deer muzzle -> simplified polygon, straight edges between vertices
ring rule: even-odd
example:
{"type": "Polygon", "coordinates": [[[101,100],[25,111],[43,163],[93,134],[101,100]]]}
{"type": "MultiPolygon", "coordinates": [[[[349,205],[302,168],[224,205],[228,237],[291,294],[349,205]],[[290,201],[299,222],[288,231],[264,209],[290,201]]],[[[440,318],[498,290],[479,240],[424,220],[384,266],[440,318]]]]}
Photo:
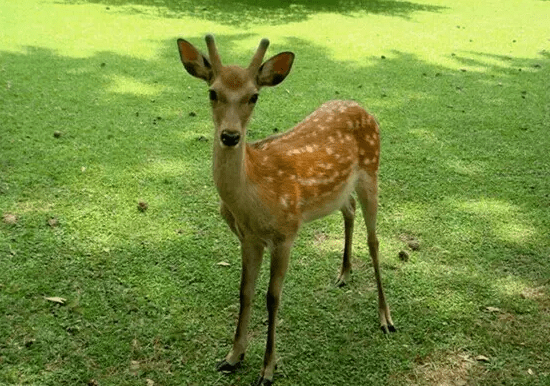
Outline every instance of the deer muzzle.
{"type": "Polygon", "coordinates": [[[223,130],[220,137],[222,144],[229,147],[233,147],[237,145],[239,143],[241,135],[238,131],[223,130]]]}

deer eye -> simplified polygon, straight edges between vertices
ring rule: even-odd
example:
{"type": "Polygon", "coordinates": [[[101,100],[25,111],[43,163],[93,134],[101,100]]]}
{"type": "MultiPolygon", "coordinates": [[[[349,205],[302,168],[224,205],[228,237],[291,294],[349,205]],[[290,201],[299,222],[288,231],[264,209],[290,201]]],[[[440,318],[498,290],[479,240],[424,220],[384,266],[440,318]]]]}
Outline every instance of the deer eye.
{"type": "Polygon", "coordinates": [[[255,104],[257,102],[259,94],[255,94],[250,97],[249,102],[251,104],[255,104]]]}
{"type": "Polygon", "coordinates": [[[209,90],[209,99],[212,101],[216,101],[218,100],[218,96],[216,92],[217,91],[211,90],[209,90]]]}

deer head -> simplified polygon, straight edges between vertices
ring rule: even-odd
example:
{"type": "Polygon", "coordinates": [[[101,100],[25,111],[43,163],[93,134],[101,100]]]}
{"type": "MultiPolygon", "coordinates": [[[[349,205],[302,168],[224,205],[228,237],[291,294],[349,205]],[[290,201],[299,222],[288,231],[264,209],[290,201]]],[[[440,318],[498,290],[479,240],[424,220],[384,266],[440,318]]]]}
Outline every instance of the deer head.
{"type": "Polygon", "coordinates": [[[269,40],[263,38],[247,69],[235,65],[223,66],[212,35],[207,35],[205,40],[208,48],[208,58],[202,54],[190,43],[182,38],[177,41],[182,63],[189,74],[205,81],[209,86],[209,98],[211,103],[216,131],[215,137],[220,146],[225,149],[238,147],[245,142],[246,126],[257,101],[260,89],[265,86],[274,86],[282,82],[290,71],[294,58],[294,54],[290,52],[283,52],[274,56],[262,64],[263,58],[269,45],[269,40]]]}

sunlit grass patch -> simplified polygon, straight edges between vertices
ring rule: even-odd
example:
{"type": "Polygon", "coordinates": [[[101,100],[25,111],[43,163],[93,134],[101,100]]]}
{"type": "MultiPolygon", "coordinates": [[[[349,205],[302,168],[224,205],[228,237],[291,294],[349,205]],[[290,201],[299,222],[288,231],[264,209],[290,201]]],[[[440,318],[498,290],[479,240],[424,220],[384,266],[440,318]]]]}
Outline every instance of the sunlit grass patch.
{"type": "Polygon", "coordinates": [[[476,217],[475,222],[481,222],[485,224],[485,228],[488,233],[492,233],[503,242],[518,243],[529,243],[531,238],[537,230],[525,222],[518,208],[507,202],[485,198],[477,200],[457,203],[459,208],[468,213],[476,217]]]}
{"type": "Polygon", "coordinates": [[[159,95],[162,91],[162,89],[154,86],[147,83],[141,82],[131,78],[120,75],[116,75],[111,78],[112,85],[107,89],[108,92],[117,93],[125,93],[132,94],[138,96],[152,96],[159,95]]]}

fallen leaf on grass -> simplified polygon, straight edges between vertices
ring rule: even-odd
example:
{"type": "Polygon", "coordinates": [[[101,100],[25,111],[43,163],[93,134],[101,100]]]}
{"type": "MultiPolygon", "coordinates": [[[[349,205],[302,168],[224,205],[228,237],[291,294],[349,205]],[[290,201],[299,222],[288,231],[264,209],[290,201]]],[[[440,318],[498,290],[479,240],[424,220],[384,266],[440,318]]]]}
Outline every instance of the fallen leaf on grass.
{"type": "Polygon", "coordinates": [[[226,262],[218,262],[217,265],[220,266],[229,267],[230,265],[230,263],[226,262]]]}
{"type": "Polygon", "coordinates": [[[45,297],[45,300],[53,302],[60,304],[65,304],[66,300],[65,298],[57,297],[45,297]]]}
{"type": "Polygon", "coordinates": [[[131,361],[130,366],[130,373],[135,376],[137,376],[138,372],[140,368],[140,364],[139,361],[131,361]]]}
{"type": "Polygon", "coordinates": [[[476,360],[480,362],[486,362],[486,363],[490,361],[491,360],[487,357],[483,355],[479,355],[475,357],[476,360]]]}

